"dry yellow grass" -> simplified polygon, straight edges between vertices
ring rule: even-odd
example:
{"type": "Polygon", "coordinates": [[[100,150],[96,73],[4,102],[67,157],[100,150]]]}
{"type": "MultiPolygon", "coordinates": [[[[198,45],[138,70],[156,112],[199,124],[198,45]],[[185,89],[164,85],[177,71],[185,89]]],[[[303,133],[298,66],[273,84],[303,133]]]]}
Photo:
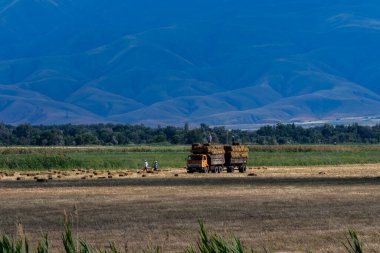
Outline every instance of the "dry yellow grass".
{"type": "MultiPolygon", "coordinates": [[[[271,251],[293,252],[310,250],[314,252],[335,252],[343,250],[340,242],[344,240],[344,233],[348,228],[355,229],[364,243],[367,252],[380,248],[380,201],[379,165],[355,165],[355,166],[272,168],[253,168],[248,173],[255,173],[257,177],[251,177],[247,174],[200,174],[188,175],[182,170],[165,171],[160,174],[148,174],[143,178],[141,173],[133,173],[122,179],[111,179],[72,181],[53,180],[46,183],[38,184],[34,182],[6,180],[0,180],[0,229],[11,234],[15,233],[17,221],[22,221],[26,233],[33,240],[41,237],[41,232],[49,232],[53,247],[60,246],[63,210],[71,211],[75,204],[79,211],[79,236],[96,245],[104,247],[108,241],[115,241],[119,248],[133,252],[149,244],[161,246],[165,252],[181,252],[185,246],[195,241],[198,229],[197,220],[202,219],[210,230],[228,236],[233,234],[241,238],[246,245],[251,245],[259,249],[264,246],[271,251]]],[[[84,174],[76,175],[77,171],[71,171],[73,178],[84,174]]],[[[108,176],[108,171],[103,171],[101,175],[108,176]]]]}
{"type": "Polygon", "coordinates": [[[160,170],[156,172],[150,171],[147,173],[142,170],[108,170],[74,169],[70,171],[61,171],[57,170],[36,172],[36,171],[9,172],[5,171],[0,171],[0,181],[33,181],[37,178],[44,178],[48,179],[50,176],[52,180],[79,180],[84,178],[93,180],[105,178],[112,175],[112,179],[141,178],[144,175],[150,178],[171,178],[176,174],[181,178],[239,178],[254,175],[260,178],[278,177],[287,178],[295,177],[300,178],[304,177],[311,178],[319,177],[333,178],[356,177],[380,177],[380,164],[355,164],[353,165],[319,166],[311,166],[305,167],[299,166],[287,167],[267,167],[265,166],[248,168],[247,172],[242,174],[235,171],[235,173],[228,173],[224,172],[220,174],[190,174],[186,173],[186,169],[171,168],[171,169],[160,170]]]}

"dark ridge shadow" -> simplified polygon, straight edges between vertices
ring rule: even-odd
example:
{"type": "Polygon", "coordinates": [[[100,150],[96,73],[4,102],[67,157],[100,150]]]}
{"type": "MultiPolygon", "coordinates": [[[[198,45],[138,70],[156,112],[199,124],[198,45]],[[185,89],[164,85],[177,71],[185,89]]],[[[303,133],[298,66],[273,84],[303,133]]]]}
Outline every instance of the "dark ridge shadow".
{"type": "Polygon", "coordinates": [[[105,187],[128,186],[144,186],[148,187],[153,186],[155,187],[160,186],[234,186],[294,186],[327,186],[364,185],[380,185],[380,177],[346,177],[342,178],[324,177],[302,178],[287,177],[279,178],[242,177],[226,178],[179,178],[142,178],[108,179],[74,180],[50,180],[45,182],[27,181],[0,181],[0,188],[44,188],[67,187],[105,187]]]}

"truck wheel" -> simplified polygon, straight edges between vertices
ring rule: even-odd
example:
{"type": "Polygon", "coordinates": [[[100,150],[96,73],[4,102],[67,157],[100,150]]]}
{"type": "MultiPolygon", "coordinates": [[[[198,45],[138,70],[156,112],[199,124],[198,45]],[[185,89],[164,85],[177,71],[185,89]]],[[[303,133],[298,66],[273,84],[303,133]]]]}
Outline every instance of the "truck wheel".
{"type": "Polygon", "coordinates": [[[221,167],[217,167],[217,173],[221,173],[221,167]]]}
{"type": "Polygon", "coordinates": [[[239,172],[242,173],[244,173],[244,166],[240,166],[239,168],[239,172]]]}
{"type": "Polygon", "coordinates": [[[187,170],[187,173],[192,174],[193,172],[193,170],[187,170]]]}

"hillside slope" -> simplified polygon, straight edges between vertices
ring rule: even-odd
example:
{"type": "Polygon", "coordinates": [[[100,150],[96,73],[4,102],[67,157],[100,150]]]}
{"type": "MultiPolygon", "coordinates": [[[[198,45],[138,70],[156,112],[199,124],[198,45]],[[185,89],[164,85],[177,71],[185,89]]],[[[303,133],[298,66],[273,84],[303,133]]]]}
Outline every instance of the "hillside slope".
{"type": "Polygon", "coordinates": [[[25,122],[42,124],[109,122],[182,125],[186,122],[205,123],[216,125],[243,125],[282,122],[332,121],[350,119],[377,119],[380,115],[380,49],[380,5],[373,0],[362,3],[353,0],[343,1],[292,0],[281,2],[270,0],[265,2],[244,0],[239,1],[197,0],[187,2],[142,0],[138,2],[129,0],[100,1],[46,0],[14,0],[0,2],[0,61],[0,121],[14,124],[25,122]]]}

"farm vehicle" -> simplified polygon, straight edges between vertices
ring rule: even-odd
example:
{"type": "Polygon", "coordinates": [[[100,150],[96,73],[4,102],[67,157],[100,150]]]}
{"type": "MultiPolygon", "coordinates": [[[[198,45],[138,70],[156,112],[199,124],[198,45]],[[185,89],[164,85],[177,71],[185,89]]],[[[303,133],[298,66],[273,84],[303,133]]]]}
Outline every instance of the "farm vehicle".
{"type": "Polygon", "coordinates": [[[219,173],[225,170],[229,173],[231,173],[237,170],[241,173],[245,172],[247,164],[248,156],[248,147],[237,143],[231,145],[193,144],[191,149],[191,153],[187,159],[187,164],[186,168],[188,173],[193,173],[195,172],[206,173],[210,172],[215,173],[219,173]]]}

